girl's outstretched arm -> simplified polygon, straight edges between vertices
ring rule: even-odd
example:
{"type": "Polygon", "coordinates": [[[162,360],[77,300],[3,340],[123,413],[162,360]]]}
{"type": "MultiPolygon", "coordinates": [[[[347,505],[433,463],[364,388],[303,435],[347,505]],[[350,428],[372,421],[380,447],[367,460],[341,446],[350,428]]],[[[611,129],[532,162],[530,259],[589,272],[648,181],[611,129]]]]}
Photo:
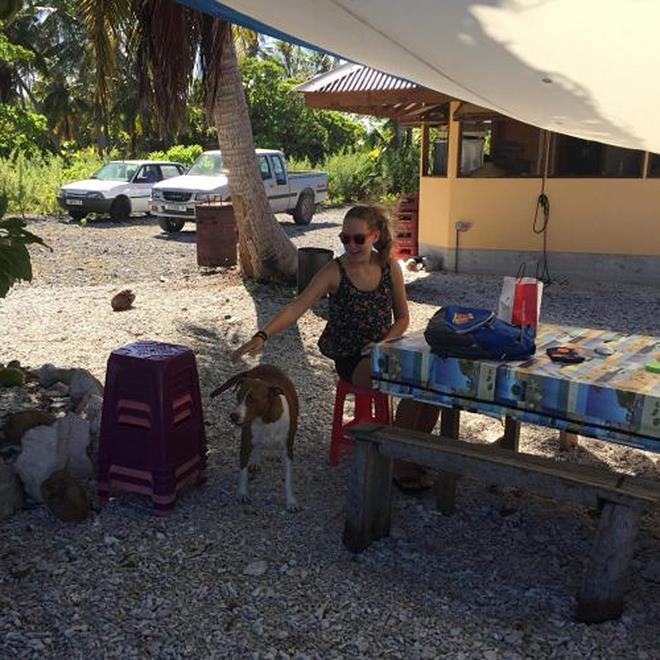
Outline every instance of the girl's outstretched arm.
{"type": "Polygon", "coordinates": [[[331,261],[322,268],[298,297],[278,311],[258,333],[232,353],[231,360],[236,363],[245,354],[255,355],[262,351],[267,339],[291,326],[319,299],[338,286],[340,274],[339,269],[335,262],[331,261]]]}

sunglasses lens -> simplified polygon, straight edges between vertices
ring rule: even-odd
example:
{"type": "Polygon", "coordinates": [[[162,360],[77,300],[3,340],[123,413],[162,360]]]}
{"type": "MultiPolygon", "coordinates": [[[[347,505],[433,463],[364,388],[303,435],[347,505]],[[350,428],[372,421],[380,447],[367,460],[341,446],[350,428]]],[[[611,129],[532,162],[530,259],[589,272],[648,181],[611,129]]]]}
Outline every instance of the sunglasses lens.
{"type": "Polygon", "coordinates": [[[345,245],[349,244],[352,241],[354,241],[356,245],[364,245],[366,238],[366,234],[356,234],[352,235],[342,232],[339,235],[340,241],[345,245]]]}

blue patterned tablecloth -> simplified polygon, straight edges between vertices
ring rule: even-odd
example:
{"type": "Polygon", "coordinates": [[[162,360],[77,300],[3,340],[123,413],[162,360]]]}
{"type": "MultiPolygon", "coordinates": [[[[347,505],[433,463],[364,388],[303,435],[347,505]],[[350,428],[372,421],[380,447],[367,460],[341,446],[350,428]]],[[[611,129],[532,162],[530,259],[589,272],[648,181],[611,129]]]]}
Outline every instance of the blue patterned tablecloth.
{"type": "Polygon", "coordinates": [[[536,356],[524,362],[501,362],[438,357],[433,355],[421,332],[376,345],[372,353],[372,376],[374,388],[393,395],[500,417],[506,415],[523,422],[563,429],[580,434],[660,453],[660,375],[645,370],[645,364],[660,360],[660,338],[607,331],[541,324],[538,329],[536,356]],[[587,359],[583,363],[572,365],[552,362],[546,354],[546,348],[558,345],[575,346],[587,359]],[[615,352],[609,356],[601,356],[593,349],[605,345],[615,352]]]}

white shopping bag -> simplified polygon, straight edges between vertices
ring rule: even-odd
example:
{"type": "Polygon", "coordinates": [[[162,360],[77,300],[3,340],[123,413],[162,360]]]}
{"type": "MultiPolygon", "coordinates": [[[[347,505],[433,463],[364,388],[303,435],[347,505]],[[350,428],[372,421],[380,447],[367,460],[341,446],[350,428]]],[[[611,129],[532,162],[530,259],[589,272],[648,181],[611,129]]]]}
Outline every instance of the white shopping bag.
{"type": "Polygon", "coordinates": [[[505,321],[517,325],[529,325],[536,327],[539,321],[543,287],[543,282],[531,277],[504,277],[502,291],[499,299],[497,317],[505,321]]]}

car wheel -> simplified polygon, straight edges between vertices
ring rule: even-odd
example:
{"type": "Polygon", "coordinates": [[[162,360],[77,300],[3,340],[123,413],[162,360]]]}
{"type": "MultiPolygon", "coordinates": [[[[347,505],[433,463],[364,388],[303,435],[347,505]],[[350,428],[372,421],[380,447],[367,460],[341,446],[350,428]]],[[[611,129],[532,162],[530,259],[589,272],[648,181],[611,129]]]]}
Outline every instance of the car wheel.
{"type": "Polygon", "coordinates": [[[69,210],[68,212],[70,217],[75,221],[80,221],[85,218],[87,214],[85,212],[69,210]]]}
{"type": "Polygon", "coordinates": [[[115,222],[121,222],[126,221],[130,218],[131,208],[131,202],[126,196],[120,196],[115,199],[110,208],[110,217],[115,222]]]}
{"type": "Polygon", "coordinates": [[[184,220],[169,218],[159,218],[159,225],[164,232],[171,233],[175,233],[180,231],[183,227],[185,223],[184,220]]]}
{"type": "Polygon", "coordinates": [[[301,195],[293,212],[293,217],[296,224],[302,225],[306,225],[310,223],[315,211],[315,205],[314,194],[310,192],[311,193],[305,193],[301,195]]]}

